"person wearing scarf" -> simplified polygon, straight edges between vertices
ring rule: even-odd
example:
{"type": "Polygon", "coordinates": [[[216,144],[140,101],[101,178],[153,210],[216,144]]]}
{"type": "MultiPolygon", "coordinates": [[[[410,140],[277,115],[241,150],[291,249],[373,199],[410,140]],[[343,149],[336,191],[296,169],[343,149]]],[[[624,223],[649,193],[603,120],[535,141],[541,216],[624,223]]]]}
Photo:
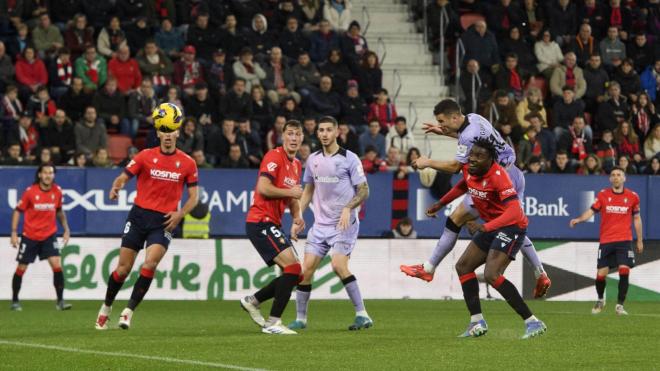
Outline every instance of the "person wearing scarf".
{"type": "Polygon", "coordinates": [[[96,53],[94,46],[88,46],[85,51],[85,54],[76,60],[74,66],[75,75],[83,79],[83,83],[86,90],[95,90],[104,84],[107,78],[107,64],[104,58],[96,53]]]}
{"type": "Polygon", "coordinates": [[[582,69],[576,65],[577,58],[575,52],[569,51],[564,56],[564,64],[555,69],[550,80],[550,88],[552,95],[558,98],[562,96],[564,87],[568,87],[574,90],[576,95],[574,99],[579,100],[585,95],[587,87],[585,77],[582,69]]]}

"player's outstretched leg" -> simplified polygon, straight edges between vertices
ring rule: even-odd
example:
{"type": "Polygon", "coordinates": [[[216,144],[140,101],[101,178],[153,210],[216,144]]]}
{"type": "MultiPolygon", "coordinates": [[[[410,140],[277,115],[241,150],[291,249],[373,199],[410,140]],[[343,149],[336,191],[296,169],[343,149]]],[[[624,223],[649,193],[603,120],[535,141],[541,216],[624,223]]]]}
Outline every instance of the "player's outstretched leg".
{"type": "Polygon", "coordinates": [[[292,250],[292,246],[288,248],[280,253],[274,260],[283,269],[283,273],[279,278],[275,287],[274,298],[269,317],[265,322],[262,332],[268,334],[288,335],[297,333],[282,324],[281,317],[290,299],[293,289],[302,279],[301,273],[302,268],[295,255],[292,250]]]}
{"type": "Polygon", "coordinates": [[[18,264],[18,265],[12,279],[12,301],[10,309],[13,311],[22,311],[22,307],[19,301],[19,293],[21,288],[22,282],[22,278],[27,268],[27,264],[18,264]]]}
{"type": "Polygon", "coordinates": [[[533,290],[533,298],[539,298],[544,297],[551,285],[551,281],[548,277],[543,267],[543,265],[531,240],[526,236],[520,251],[532,266],[534,270],[534,273],[537,283],[533,290]]]}
{"type": "Polygon", "coordinates": [[[64,279],[62,270],[61,265],[61,258],[58,256],[48,258],[48,260],[53,272],[53,282],[57,297],[56,310],[68,310],[72,308],[72,305],[64,302],[63,297],[64,283],[64,279]]]}
{"type": "Polygon", "coordinates": [[[275,296],[275,291],[280,277],[276,277],[267,285],[262,288],[253,295],[247,296],[240,300],[241,308],[247,312],[255,323],[260,327],[264,327],[265,321],[260,311],[259,304],[271,299],[275,296]]]}
{"type": "Polygon", "coordinates": [[[479,284],[474,270],[484,262],[486,258],[486,253],[477,247],[475,243],[471,242],[456,264],[456,269],[462,288],[466,305],[470,314],[470,323],[465,331],[458,337],[477,337],[487,334],[488,327],[482,313],[480,304],[479,293],[479,284]]]}
{"type": "Polygon", "coordinates": [[[98,313],[95,328],[98,330],[106,330],[108,327],[108,322],[112,309],[112,305],[126,278],[131,270],[138,252],[125,246],[120,249],[119,260],[116,269],[112,272],[108,278],[108,282],[105,299],[98,313]]]}
{"type": "Polygon", "coordinates": [[[625,301],[629,285],[629,278],[630,268],[627,266],[619,266],[619,279],[620,277],[618,288],[618,300],[615,309],[617,315],[628,315],[627,311],[624,309],[623,305],[625,301]]]}
{"type": "Polygon", "coordinates": [[[606,281],[607,267],[603,273],[599,270],[596,277],[595,284],[596,289],[598,297],[598,299],[591,311],[592,314],[597,314],[601,313],[604,308],[605,304],[604,295],[606,285],[606,281]]]}

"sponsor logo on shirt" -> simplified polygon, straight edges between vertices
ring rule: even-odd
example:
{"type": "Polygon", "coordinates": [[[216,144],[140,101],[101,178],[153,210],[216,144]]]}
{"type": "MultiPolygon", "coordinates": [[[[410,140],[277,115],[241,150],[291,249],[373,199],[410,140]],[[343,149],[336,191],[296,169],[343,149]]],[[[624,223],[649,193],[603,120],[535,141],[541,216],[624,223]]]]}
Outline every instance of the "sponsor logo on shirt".
{"type": "Polygon", "coordinates": [[[339,178],[335,176],[318,176],[318,175],[314,177],[315,184],[316,183],[337,183],[339,182],[339,178]]]}
{"type": "Polygon", "coordinates": [[[609,205],[607,206],[606,207],[606,211],[607,213],[618,214],[628,214],[629,207],[627,206],[619,206],[609,205]]]}
{"type": "Polygon", "coordinates": [[[181,176],[181,173],[174,172],[156,169],[151,169],[150,172],[151,177],[159,180],[172,181],[177,182],[181,176]]]}
{"type": "Polygon", "coordinates": [[[296,185],[297,184],[296,180],[293,179],[289,177],[285,177],[284,182],[284,184],[292,187],[296,185]]]}
{"type": "Polygon", "coordinates": [[[510,188],[503,191],[502,194],[504,196],[514,195],[516,192],[514,188],[510,188]]]}
{"type": "Polygon", "coordinates": [[[486,200],[488,199],[488,192],[484,191],[481,191],[473,188],[469,188],[469,192],[471,196],[486,200]]]}
{"type": "Polygon", "coordinates": [[[34,210],[39,211],[55,211],[56,209],[56,207],[54,203],[35,203],[34,206],[34,210]]]}

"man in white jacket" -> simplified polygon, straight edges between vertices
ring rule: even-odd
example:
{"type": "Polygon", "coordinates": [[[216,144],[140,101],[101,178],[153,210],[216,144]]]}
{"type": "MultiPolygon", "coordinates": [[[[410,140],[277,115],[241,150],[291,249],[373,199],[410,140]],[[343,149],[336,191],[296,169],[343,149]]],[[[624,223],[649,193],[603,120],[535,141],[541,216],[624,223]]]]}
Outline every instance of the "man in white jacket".
{"type": "Polygon", "coordinates": [[[395,119],[395,125],[391,127],[386,137],[386,151],[389,151],[390,147],[395,147],[399,149],[402,156],[406,155],[410,148],[415,147],[415,143],[414,138],[412,132],[408,130],[406,118],[402,116],[400,116],[395,119]]]}

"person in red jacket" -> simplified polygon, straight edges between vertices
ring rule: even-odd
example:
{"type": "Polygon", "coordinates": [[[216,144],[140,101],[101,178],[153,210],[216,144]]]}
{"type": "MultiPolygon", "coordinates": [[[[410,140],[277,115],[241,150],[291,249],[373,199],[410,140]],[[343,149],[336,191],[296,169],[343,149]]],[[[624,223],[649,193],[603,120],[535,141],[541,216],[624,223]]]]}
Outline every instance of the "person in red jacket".
{"type": "Polygon", "coordinates": [[[130,51],[128,46],[121,46],[118,50],[117,56],[113,57],[108,64],[108,72],[117,79],[119,92],[125,95],[138,89],[142,81],[142,75],[138,64],[136,60],[130,57],[130,51]]]}
{"type": "Polygon", "coordinates": [[[385,89],[381,89],[378,93],[376,101],[371,104],[368,116],[368,121],[369,123],[373,118],[379,121],[381,128],[381,134],[386,135],[389,131],[390,127],[394,127],[395,119],[398,115],[394,104],[389,102],[388,91],[385,89]]]}
{"type": "Polygon", "coordinates": [[[19,89],[21,97],[26,98],[33,93],[35,93],[39,87],[47,85],[48,81],[48,74],[44,63],[37,57],[34,48],[31,46],[27,46],[24,50],[22,54],[18,57],[15,66],[16,79],[19,84],[19,89]]]}

